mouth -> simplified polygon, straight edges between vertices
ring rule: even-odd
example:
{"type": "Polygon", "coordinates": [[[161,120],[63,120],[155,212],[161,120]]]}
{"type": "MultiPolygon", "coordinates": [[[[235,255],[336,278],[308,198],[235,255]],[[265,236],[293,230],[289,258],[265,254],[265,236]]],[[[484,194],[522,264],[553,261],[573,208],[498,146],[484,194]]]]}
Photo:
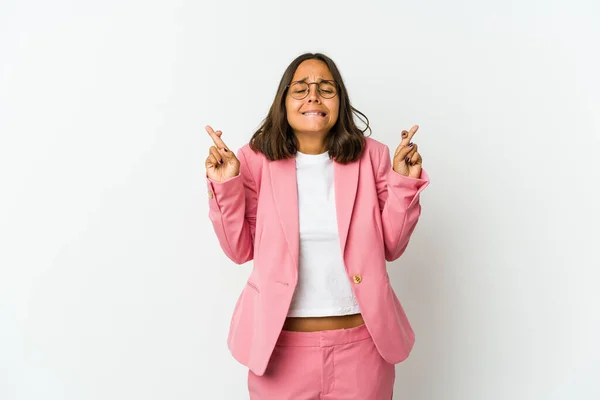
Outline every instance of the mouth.
{"type": "Polygon", "coordinates": [[[302,115],[312,117],[326,117],[327,114],[323,112],[317,111],[310,111],[306,112],[303,112],[302,115]]]}

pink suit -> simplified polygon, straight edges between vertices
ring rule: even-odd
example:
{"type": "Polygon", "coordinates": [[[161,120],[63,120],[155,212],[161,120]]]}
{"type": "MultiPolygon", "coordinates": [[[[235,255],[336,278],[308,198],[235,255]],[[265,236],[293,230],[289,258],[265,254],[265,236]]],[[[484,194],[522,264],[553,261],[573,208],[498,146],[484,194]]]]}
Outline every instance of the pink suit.
{"type": "MultiPolygon", "coordinates": [[[[209,197],[209,216],[223,251],[233,262],[241,264],[254,259],[254,267],[234,309],[229,332],[228,346],[233,356],[258,376],[265,374],[269,361],[278,342],[298,278],[299,241],[298,210],[295,158],[270,162],[262,153],[254,153],[246,144],[237,153],[240,164],[240,175],[218,184],[207,178],[209,197]]],[[[341,248],[348,278],[351,283],[367,329],[378,352],[387,363],[395,364],[407,358],[414,344],[414,334],[399,300],[391,287],[385,261],[393,261],[400,257],[406,248],[420,214],[419,194],[430,182],[424,169],[420,179],[405,177],[392,170],[389,147],[373,139],[367,137],[365,152],[359,161],[347,164],[334,163],[335,201],[341,248]]]]}

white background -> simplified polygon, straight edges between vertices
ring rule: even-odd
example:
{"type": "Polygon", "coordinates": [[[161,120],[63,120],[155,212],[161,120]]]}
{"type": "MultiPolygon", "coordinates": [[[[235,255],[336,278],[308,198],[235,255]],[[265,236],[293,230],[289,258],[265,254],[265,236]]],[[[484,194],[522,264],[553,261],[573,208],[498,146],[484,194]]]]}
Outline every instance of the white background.
{"type": "Polygon", "coordinates": [[[431,400],[600,399],[600,296],[599,213],[600,77],[600,4],[596,1],[474,1],[353,2],[107,1],[1,1],[0,9],[0,400],[247,399],[246,370],[227,353],[226,336],[233,307],[252,265],[236,266],[223,255],[209,221],[204,165],[210,141],[202,126],[208,124],[223,131],[227,145],[236,149],[245,144],[267,113],[283,70],[299,53],[321,51],[332,57],[342,71],[353,105],[370,117],[374,138],[395,149],[402,130],[420,124],[416,140],[433,183],[422,195],[423,215],[404,257],[389,266],[392,281],[418,335],[410,358],[397,366],[396,399],[431,400]]]}

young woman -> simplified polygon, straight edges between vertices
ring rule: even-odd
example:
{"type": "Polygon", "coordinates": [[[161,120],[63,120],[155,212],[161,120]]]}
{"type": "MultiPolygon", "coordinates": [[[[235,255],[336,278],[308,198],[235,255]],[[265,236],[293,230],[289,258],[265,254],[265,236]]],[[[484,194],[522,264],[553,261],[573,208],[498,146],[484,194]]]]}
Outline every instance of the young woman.
{"type": "Polygon", "coordinates": [[[222,132],[205,127],[214,143],[205,162],[209,201],[209,216],[222,249],[233,262],[240,264],[253,260],[253,269],[235,307],[229,331],[228,346],[234,357],[249,368],[248,383],[251,400],[323,399],[390,400],[392,396],[395,373],[394,365],[408,357],[414,342],[414,334],[401,305],[390,284],[385,262],[398,259],[406,249],[421,212],[419,194],[430,182],[422,166],[422,158],[412,140],[419,126],[403,132],[391,164],[388,146],[364,135],[354,122],[353,113],[368,125],[368,119],[351,105],[341,74],[333,61],[324,54],[309,54],[298,56],[286,69],[267,117],[248,143],[234,154],[222,140],[222,132]]]}

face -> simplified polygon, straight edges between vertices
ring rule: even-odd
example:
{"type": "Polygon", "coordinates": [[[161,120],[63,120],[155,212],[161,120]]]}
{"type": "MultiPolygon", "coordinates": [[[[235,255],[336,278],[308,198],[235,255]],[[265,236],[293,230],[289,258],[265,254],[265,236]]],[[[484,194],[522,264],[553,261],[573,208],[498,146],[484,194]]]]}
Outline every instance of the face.
{"type": "MultiPolygon", "coordinates": [[[[318,92],[316,83],[309,85],[309,93],[304,99],[300,100],[294,99],[290,94],[291,88],[287,91],[285,103],[288,123],[296,134],[300,133],[305,134],[325,136],[335,124],[337,122],[339,111],[339,94],[332,98],[328,99],[321,96],[318,92]]],[[[293,77],[292,82],[303,80],[308,83],[324,80],[334,80],[332,75],[326,64],[319,60],[311,59],[303,62],[299,65],[293,77]]]]}

